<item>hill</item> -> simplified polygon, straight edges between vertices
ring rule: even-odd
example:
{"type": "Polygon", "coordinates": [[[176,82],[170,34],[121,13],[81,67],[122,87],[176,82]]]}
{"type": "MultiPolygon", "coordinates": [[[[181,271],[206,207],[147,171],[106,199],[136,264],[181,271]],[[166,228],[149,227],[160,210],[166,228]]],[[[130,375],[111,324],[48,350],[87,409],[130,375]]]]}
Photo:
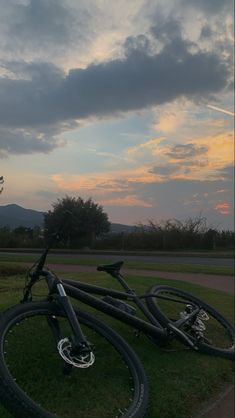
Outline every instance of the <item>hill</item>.
{"type": "Polygon", "coordinates": [[[10,205],[0,206],[0,225],[1,227],[5,226],[9,226],[11,228],[15,228],[19,226],[32,227],[37,226],[41,226],[43,222],[43,212],[38,211],[30,209],[26,209],[18,205],[14,204],[8,204],[10,205]]]}
{"type": "MultiPolygon", "coordinates": [[[[31,209],[27,209],[15,204],[9,204],[4,206],[0,206],[0,227],[8,226],[13,229],[20,226],[28,227],[41,226],[43,223],[43,212],[31,209]]],[[[137,228],[134,226],[130,226],[116,223],[112,223],[110,232],[117,233],[126,232],[130,232],[137,228]]]]}

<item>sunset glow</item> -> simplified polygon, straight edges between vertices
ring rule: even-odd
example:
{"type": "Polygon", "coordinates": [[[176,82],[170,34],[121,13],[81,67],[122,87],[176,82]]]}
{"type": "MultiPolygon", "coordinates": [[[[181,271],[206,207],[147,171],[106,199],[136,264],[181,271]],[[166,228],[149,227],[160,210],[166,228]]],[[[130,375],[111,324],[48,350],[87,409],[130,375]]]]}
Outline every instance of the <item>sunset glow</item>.
{"type": "Polygon", "coordinates": [[[0,196],[0,205],[15,203],[25,207],[45,211],[51,208],[52,203],[66,195],[93,199],[104,206],[111,222],[130,224],[151,219],[178,218],[182,220],[202,213],[212,225],[234,230],[234,137],[233,48],[234,44],[232,11],[230,2],[150,0],[137,0],[130,2],[124,0],[104,2],[100,0],[28,1],[4,2],[0,16],[0,57],[0,177],[4,176],[4,189],[0,196]]]}
{"type": "Polygon", "coordinates": [[[223,203],[219,203],[215,206],[215,210],[217,210],[223,215],[230,215],[231,213],[231,208],[229,203],[225,202],[223,203]]]}

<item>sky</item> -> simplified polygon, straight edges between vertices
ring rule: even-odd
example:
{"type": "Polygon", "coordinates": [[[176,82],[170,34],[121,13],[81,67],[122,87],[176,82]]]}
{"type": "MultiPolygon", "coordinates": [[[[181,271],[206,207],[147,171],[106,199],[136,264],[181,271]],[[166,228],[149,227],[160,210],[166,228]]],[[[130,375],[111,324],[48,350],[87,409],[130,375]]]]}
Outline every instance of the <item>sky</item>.
{"type": "Polygon", "coordinates": [[[181,220],[201,216],[206,218],[209,226],[221,229],[234,229],[234,179],[233,32],[233,0],[79,0],[0,0],[0,175],[4,176],[4,189],[0,197],[0,205],[15,203],[26,208],[46,211],[52,208],[52,203],[66,196],[89,198],[102,205],[111,222],[130,224],[157,222],[175,218],[181,220]]]}

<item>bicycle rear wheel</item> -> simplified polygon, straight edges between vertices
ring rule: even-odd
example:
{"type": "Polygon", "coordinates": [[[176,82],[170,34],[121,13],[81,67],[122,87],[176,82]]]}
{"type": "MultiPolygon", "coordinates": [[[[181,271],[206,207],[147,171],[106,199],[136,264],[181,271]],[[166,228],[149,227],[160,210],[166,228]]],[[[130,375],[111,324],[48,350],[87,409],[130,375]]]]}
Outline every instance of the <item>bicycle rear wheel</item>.
{"type": "Polygon", "coordinates": [[[58,320],[61,336],[70,337],[71,330],[67,320],[57,304],[49,302],[33,302],[15,306],[5,312],[0,319],[0,397],[3,403],[16,418],[96,418],[131,417],[140,418],[144,416],[148,400],[148,389],[147,380],[142,365],[133,351],[119,335],[100,321],[86,313],[75,310],[84,334],[92,346],[95,358],[94,364],[88,368],[84,369],[73,367],[70,373],[64,374],[63,370],[66,363],[59,354],[55,340],[48,322],[48,317],[58,320]]]}
{"type": "Polygon", "coordinates": [[[170,286],[161,286],[155,285],[149,289],[148,293],[156,295],[147,299],[147,306],[151,312],[164,327],[171,323],[177,326],[177,321],[184,318],[186,319],[185,323],[178,328],[192,339],[198,350],[207,354],[215,355],[233,360],[235,359],[235,331],[233,325],[223,317],[220,313],[205,302],[186,292],[170,286]],[[198,309],[198,314],[191,319],[186,321],[193,309],[198,309]]]}

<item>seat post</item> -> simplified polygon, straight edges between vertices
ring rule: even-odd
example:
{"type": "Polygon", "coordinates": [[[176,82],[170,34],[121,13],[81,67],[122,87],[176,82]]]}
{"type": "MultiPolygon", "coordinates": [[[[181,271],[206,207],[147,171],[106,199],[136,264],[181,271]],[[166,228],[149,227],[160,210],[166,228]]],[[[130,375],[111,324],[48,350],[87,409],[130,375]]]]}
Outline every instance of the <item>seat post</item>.
{"type": "Polygon", "coordinates": [[[135,295],[135,292],[128,286],[120,272],[120,270],[123,264],[123,261],[120,261],[113,264],[105,265],[101,265],[97,267],[97,270],[100,271],[104,271],[109,274],[113,277],[117,279],[121,285],[127,292],[128,293],[132,295],[135,295]]]}
{"type": "Polygon", "coordinates": [[[122,286],[127,292],[128,293],[133,295],[135,294],[134,290],[130,288],[119,271],[113,272],[114,273],[110,273],[113,277],[117,279],[122,286]]]}

